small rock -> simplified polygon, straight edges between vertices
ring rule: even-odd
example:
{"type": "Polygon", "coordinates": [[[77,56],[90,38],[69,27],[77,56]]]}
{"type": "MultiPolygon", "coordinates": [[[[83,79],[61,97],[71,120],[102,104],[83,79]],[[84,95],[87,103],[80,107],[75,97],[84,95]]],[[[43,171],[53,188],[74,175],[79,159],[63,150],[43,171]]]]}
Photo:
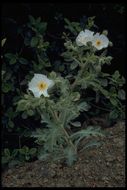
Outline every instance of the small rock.
{"type": "Polygon", "coordinates": [[[57,165],[56,164],[52,164],[51,167],[52,168],[57,168],[57,165]]]}
{"type": "Polygon", "coordinates": [[[50,171],[50,176],[53,177],[56,175],[56,171],[55,170],[51,170],[53,171],[50,171]]]}
{"type": "Polygon", "coordinates": [[[108,166],[112,165],[108,162],[106,164],[106,166],[110,167],[108,166]]]}
{"type": "Polygon", "coordinates": [[[48,178],[44,178],[43,181],[44,183],[48,182],[48,178]]]}

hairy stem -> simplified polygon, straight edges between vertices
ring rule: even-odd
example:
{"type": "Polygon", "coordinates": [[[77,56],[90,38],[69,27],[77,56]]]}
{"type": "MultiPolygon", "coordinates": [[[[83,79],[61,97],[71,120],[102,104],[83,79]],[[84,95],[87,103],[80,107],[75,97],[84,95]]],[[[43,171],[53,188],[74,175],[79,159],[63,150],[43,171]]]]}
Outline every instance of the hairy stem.
{"type": "Polygon", "coordinates": [[[57,120],[58,123],[65,135],[65,139],[68,144],[70,144],[70,146],[74,149],[75,153],[77,153],[77,149],[76,148],[72,142],[69,135],[63,125],[64,124],[60,124],[59,118],[56,111],[53,111],[51,107],[50,106],[50,110],[52,115],[56,122],[57,120]]]}

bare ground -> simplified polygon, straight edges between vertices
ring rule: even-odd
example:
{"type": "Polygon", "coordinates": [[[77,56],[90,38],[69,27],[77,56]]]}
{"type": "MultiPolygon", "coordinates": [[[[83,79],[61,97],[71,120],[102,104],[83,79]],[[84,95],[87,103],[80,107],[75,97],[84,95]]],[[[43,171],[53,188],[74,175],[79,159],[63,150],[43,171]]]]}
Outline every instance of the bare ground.
{"type": "Polygon", "coordinates": [[[79,154],[79,159],[72,167],[68,167],[59,163],[51,163],[39,161],[35,161],[30,163],[26,163],[22,166],[17,166],[16,168],[8,169],[2,173],[2,186],[5,187],[125,187],[125,126],[124,122],[119,122],[113,127],[105,129],[108,133],[107,137],[102,139],[103,143],[99,148],[94,148],[86,149],[85,153],[79,154]]]}

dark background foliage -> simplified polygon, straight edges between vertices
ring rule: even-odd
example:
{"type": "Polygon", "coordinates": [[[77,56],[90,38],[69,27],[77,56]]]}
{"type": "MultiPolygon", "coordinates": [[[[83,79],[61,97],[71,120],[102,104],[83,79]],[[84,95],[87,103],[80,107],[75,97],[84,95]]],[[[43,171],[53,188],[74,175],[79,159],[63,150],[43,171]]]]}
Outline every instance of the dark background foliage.
{"type": "MultiPolygon", "coordinates": [[[[109,71],[118,69],[121,73],[121,74],[125,75],[125,63],[124,65],[125,59],[125,4],[109,3],[71,3],[4,3],[2,7],[2,27],[3,36],[6,36],[9,40],[9,36],[14,35],[13,40],[11,36],[11,45],[15,42],[15,46],[21,41],[14,41],[17,34],[17,27],[24,24],[28,21],[28,15],[32,15],[36,18],[40,16],[42,20],[48,22],[47,41],[51,41],[55,39],[57,44],[62,46],[62,42],[60,38],[64,27],[64,23],[63,18],[65,17],[72,21],[81,22],[85,21],[86,17],[96,16],[95,20],[95,24],[99,27],[99,32],[106,28],[109,32],[108,37],[113,43],[113,48],[110,48],[109,52],[114,58],[112,62],[112,70],[110,66],[109,71]]],[[[55,50],[57,55],[58,51],[59,50],[55,50]]]]}

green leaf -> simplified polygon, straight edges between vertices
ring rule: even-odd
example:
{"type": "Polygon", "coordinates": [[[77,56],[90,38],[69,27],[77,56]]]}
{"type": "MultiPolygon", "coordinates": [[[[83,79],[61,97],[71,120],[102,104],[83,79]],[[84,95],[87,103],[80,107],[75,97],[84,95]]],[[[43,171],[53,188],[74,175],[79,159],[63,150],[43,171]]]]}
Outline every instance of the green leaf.
{"type": "Polygon", "coordinates": [[[9,63],[12,65],[16,63],[17,62],[17,58],[15,57],[13,57],[10,61],[9,63]]]}
{"type": "Polygon", "coordinates": [[[95,140],[91,140],[93,141],[87,143],[87,145],[86,143],[81,151],[83,151],[88,148],[95,146],[97,146],[97,147],[101,145],[101,143],[95,140]]]}
{"type": "Polygon", "coordinates": [[[26,112],[23,112],[21,116],[22,116],[23,119],[26,119],[27,117],[27,116],[26,112]]]}
{"type": "Polygon", "coordinates": [[[34,115],[34,111],[32,110],[27,110],[27,114],[30,116],[33,116],[34,115]]]}
{"type": "Polygon", "coordinates": [[[72,125],[76,127],[81,127],[81,123],[77,121],[75,122],[71,122],[71,126],[72,125]]]}
{"type": "Polygon", "coordinates": [[[85,137],[90,137],[91,135],[94,136],[102,136],[103,137],[104,136],[104,132],[99,128],[101,127],[93,126],[95,127],[91,126],[87,126],[89,127],[86,129],[81,130],[77,132],[76,132],[70,136],[71,140],[74,141],[75,145],[78,146],[79,142],[85,137]]]}
{"type": "Polygon", "coordinates": [[[43,23],[39,23],[39,27],[38,32],[42,34],[44,33],[47,28],[47,23],[45,22],[41,22],[43,23]]]}
{"type": "Polygon", "coordinates": [[[78,63],[75,61],[70,64],[70,69],[73,70],[78,66],[78,63]]]}
{"type": "Polygon", "coordinates": [[[8,123],[8,125],[10,128],[14,128],[14,123],[10,120],[8,123]]]}
{"type": "Polygon", "coordinates": [[[25,158],[27,161],[30,160],[30,156],[28,155],[26,155],[25,158]]]}
{"type": "Polygon", "coordinates": [[[22,58],[20,58],[19,61],[22,65],[23,64],[27,65],[28,63],[28,61],[26,59],[22,58]]]}
{"type": "Polygon", "coordinates": [[[95,68],[97,72],[101,72],[101,65],[97,65],[95,68]]]}
{"type": "Polygon", "coordinates": [[[26,108],[27,100],[21,100],[18,102],[17,111],[22,111],[26,110],[26,108]]]}
{"type": "Polygon", "coordinates": [[[7,93],[12,89],[11,84],[5,83],[7,84],[4,83],[2,87],[2,91],[5,93],[7,93]]]}
{"type": "Polygon", "coordinates": [[[118,96],[121,100],[125,100],[125,91],[122,89],[121,88],[118,92],[118,96]]]}
{"type": "Polygon", "coordinates": [[[43,161],[47,160],[50,154],[45,151],[44,149],[40,149],[37,157],[38,157],[39,160],[43,161]]]}
{"type": "Polygon", "coordinates": [[[32,37],[31,42],[31,47],[36,47],[37,46],[39,41],[38,38],[39,37],[34,36],[36,37],[32,37]]]}
{"type": "Polygon", "coordinates": [[[1,164],[2,162],[2,164],[6,164],[10,161],[10,157],[2,156],[1,164]]]}
{"type": "Polygon", "coordinates": [[[41,17],[38,17],[36,20],[37,23],[40,23],[41,21],[41,17]]]}
{"type": "Polygon", "coordinates": [[[28,16],[30,21],[33,26],[36,22],[33,16],[30,15],[28,16]]]}
{"type": "Polygon", "coordinates": [[[40,128],[36,129],[36,131],[32,132],[31,137],[33,137],[37,139],[37,140],[41,142],[45,142],[47,140],[48,134],[49,133],[47,129],[38,129],[40,128]]]}
{"type": "Polygon", "coordinates": [[[12,77],[12,73],[10,72],[8,73],[6,73],[5,79],[8,80],[12,77]]]}
{"type": "Polygon", "coordinates": [[[23,146],[20,150],[19,148],[19,152],[22,154],[27,154],[29,151],[29,147],[25,146],[23,146]]]}
{"type": "Polygon", "coordinates": [[[113,77],[116,81],[120,76],[120,74],[118,70],[116,70],[113,75],[113,77]]]}
{"type": "Polygon", "coordinates": [[[6,72],[7,71],[2,70],[2,80],[3,78],[3,77],[6,72]]]}
{"type": "Polygon", "coordinates": [[[66,159],[67,164],[68,166],[72,166],[73,163],[77,160],[77,156],[75,152],[71,147],[66,147],[68,148],[65,148],[64,152],[66,159]]]}
{"type": "Polygon", "coordinates": [[[10,53],[6,53],[5,56],[6,58],[11,59],[14,57],[14,54],[10,53]]]}
{"type": "Polygon", "coordinates": [[[15,157],[18,153],[18,149],[14,149],[12,152],[12,156],[15,157]]]}
{"type": "Polygon", "coordinates": [[[11,160],[8,165],[9,168],[13,168],[15,166],[20,164],[22,162],[18,160],[11,160]]]}
{"type": "Polygon", "coordinates": [[[78,92],[73,92],[71,95],[72,101],[78,101],[80,98],[80,93],[78,92]]]}
{"type": "Polygon", "coordinates": [[[106,87],[108,84],[108,80],[106,79],[99,79],[102,86],[106,87]]]}
{"type": "Polygon", "coordinates": [[[34,155],[37,151],[37,149],[35,148],[31,148],[29,152],[29,154],[34,155]]]}
{"type": "Polygon", "coordinates": [[[110,112],[109,117],[111,119],[117,119],[119,115],[120,114],[116,112],[118,111],[114,110],[110,112]]]}
{"type": "Polygon", "coordinates": [[[16,63],[17,62],[17,58],[18,58],[17,54],[7,53],[6,52],[5,57],[11,61],[9,63],[12,65],[16,63]]]}
{"type": "Polygon", "coordinates": [[[4,153],[6,157],[10,157],[10,152],[8,148],[5,148],[4,151],[4,153]]]}
{"type": "Polygon", "coordinates": [[[111,105],[117,106],[118,102],[117,103],[117,99],[111,97],[110,100],[110,102],[113,104],[111,105]]]}
{"type": "Polygon", "coordinates": [[[78,107],[79,111],[83,112],[84,111],[88,111],[90,109],[90,105],[86,102],[85,101],[80,103],[79,103],[78,107]]]}
{"type": "Polygon", "coordinates": [[[89,29],[94,26],[94,24],[95,16],[91,17],[88,17],[87,26],[86,24],[86,29],[89,29]]]}
{"type": "Polygon", "coordinates": [[[65,70],[65,66],[63,65],[61,65],[58,67],[60,72],[63,72],[65,70]]]}

